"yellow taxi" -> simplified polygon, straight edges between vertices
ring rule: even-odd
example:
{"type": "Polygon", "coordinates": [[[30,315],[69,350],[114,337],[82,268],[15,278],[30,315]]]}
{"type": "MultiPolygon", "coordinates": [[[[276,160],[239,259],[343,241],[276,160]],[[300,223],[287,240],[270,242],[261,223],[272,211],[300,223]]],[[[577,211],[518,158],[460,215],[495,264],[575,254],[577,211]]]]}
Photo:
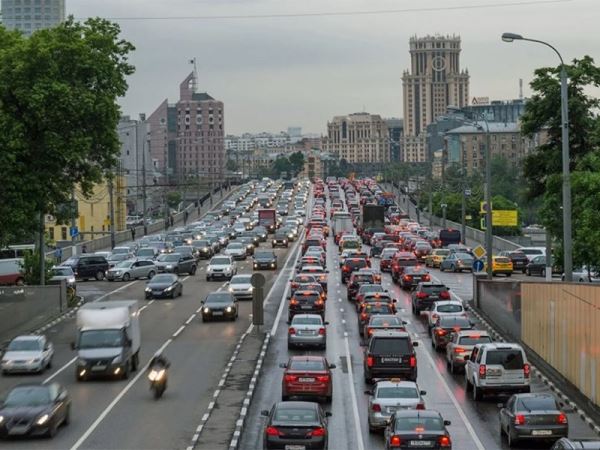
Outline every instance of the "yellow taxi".
{"type": "MultiPolygon", "coordinates": [[[[511,260],[507,257],[501,256],[492,256],[492,275],[495,276],[499,274],[503,274],[509,277],[512,275],[513,269],[513,264],[511,260]]],[[[487,262],[484,266],[484,271],[487,271],[487,262]]]]}
{"type": "Polygon", "coordinates": [[[435,249],[425,257],[425,263],[426,267],[440,268],[441,262],[449,255],[450,251],[451,250],[445,249],[435,249]]]}

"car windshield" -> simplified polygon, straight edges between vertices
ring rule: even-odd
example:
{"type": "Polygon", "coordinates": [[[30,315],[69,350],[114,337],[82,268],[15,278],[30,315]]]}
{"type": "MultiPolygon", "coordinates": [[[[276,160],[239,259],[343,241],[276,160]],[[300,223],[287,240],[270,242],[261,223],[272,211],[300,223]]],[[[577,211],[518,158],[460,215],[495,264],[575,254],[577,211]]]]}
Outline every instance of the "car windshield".
{"type": "Polygon", "coordinates": [[[11,341],[6,351],[40,351],[42,348],[41,342],[36,339],[18,339],[11,341]]]}
{"type": "Polygon", "coordinates": [[[427,293],[428,294],[436,294],[436,295],[442,292],[447,290],[447,287],[444,285],[423,285],[421,289],[423,291],[427,293]]]}
{"type": "Polygon", "coordinates": [[[462,312],[464,308],[460,305],[452,304],[448,304],[446,305],[438,305],[436,309],[438,311],[436,312],[449,313],[455,313],[462,312]]]}
{"type": "Polygon", "coordinates": [[[210,247],[210,242],[206,240],[196,240],[198,241],[193,241],[192,244],[195,247],[201,248],[206,247],[210,247]]]}
{"type": "Polygon", "coordinates": [[[175,262],[179,260],[180,256],[179,254],[163,254],[159,256],[157,260],[160,262],[175,262]]]}
{"type": "Polygon", "coordinates": [[[230,264],[230,259],[228,258],[222,257],[219,257],[211,259],[210,264],[213,265],[226,265],[230,264]]]}
{"type": "Polygon", "coordinates": [[[238,276],[234,276],[230,282],[230,284],[250,284],[251,282],[251,275],[236,275],[238,276]]]}
{"type": "Polygon", "coordinates": [[[361,285],[359,292],[363,294],[370,293],[383,292],[384,290],[383,286],[382,286],[378,284],[369,284],[365,285],[361,285]]]}
{"type": "Polygon", "coordinates": [[[161,274],[157,275],[153,278],[152,279],[149,284],[158,284],[171,283],[177,278],[173,275],[165,274],[161,274]]]}
{"type": "Polygon", "coordinates": [[[442,431],[444,428],[443,419],[436,417],[398,417],[395,422],[395,430],[398,431],[414,431],[413,430],[422,432],[425,431],[442,431]]]}
{"type": "Polygon", "coordinates": [[[140,249],[137,254],[139,256],[154,256],[154,250],[151,248],[143,248],[145,249],[140,249]]]}
{"type": "Polygon", "coordinates": [[[399,338],[377,338],[373,339],[370,351],[371,353],[376,355],[397,354],[405,354],[410,353],[411,349],[409,342],[407,338],[399,338]]]}
{"type": "Polygon", "coordinates": [[[315,408],[289,407],[280,407],[276,409],[273,419],[274,422],[280,422],[287,423],[291,422],[296,423],[317,422],[317,412],[315,408]]]}
{"type": "Polygon", "coordinates": [[[554,398],[550,396],[532,396],[530,397],[522,397],[517,401],[516,408],[519,411],[525,411],[527,412],[545,410],[558,410],[556,402],[554,398]]]}
{"type": "Polygon", "coordinates": [[[301,317],[297,316],[293,318],[292,322],[292,326],[295,325],[321,325],[322,321],[320,317],[301,317]]]}
{"type": "Polygon", "coordinates": [[[406,387],[394,386],[392,387],[381,387],[377,389],[377,398],[392,398],[396,399],[403,398],[410,398],[414,399],[419,398],[419,393],[415,387],[406,387]]]}
{"type": "Polygon", "coordinates": [[[240,243],[233,243],[228,245],[228,249],[232,250],[233,249],[243,249],[243,245],[240,243]]]}
{"type": "Polygon", "coordinates": [[[54,276],[66,276],[73,275],[73,271],[69,268],[54,267],[52,270],[54,276]]]}
{"type": "Polygon", "coordinates": [[[115,267],[120,268],[129,268],[132,264],[133,262],[128,260],[126,261],[122,261],[116,264],[115,267]]]}
{"type": "Polygon", "coordinates": [[[459,344],[462,345],[475,345],[479,343],[488,343],[492,342],[490,337],[488,336],[462,336],[459,340],[459,344]]]}
{"type": "Polygon", "coordinates": [[[231,303],[232,299],[231,294],[225,293],[212,293],[207,297],[206,302],[207,303],[231,303]]]}
{"type": "Polygon", "coordinates": [[[324,361],[319,359],[292,359],[288,365],[288,370],[305,371],[321,371],[326,370],[326,367],[324,361]]]}
{"type": "Polygon", "coordinates": [[[43,406],[48,404],[51,402],[50,391],[48,387],[42,386],[24,386],[22,387],[18,387],[12,390],[8,395],[4,403],[4,407],[30,407],[43,406]]]}
{"type": "Polygon", "coordinates": [[[260,252],[255,252],[255,258],[272,258],[274,257],[274,253],[269,251],[262,251],[260,252]]]}
{"type": "Polygon", "coordinates": [[[459,259],[472,259],[472,256],[470,254],[464,253],[456,253],[456,258],[459,259]]]}
{"type": "Polygon", "coordinates": [[[80,335],[79,344],[79,349],[107,348],[112,347],[121,347],[123,340],[122,341],[123,336],[121,330],[115,329],[106,329],[102,330],[92,330],[82,331],[80,335]]]}
{"type": "Polygon", "coordinates": [[[449,250],[445,249],[439,249],[434,251],[435,255],[442,256],[447,256],[450,252],[449,250]]]}

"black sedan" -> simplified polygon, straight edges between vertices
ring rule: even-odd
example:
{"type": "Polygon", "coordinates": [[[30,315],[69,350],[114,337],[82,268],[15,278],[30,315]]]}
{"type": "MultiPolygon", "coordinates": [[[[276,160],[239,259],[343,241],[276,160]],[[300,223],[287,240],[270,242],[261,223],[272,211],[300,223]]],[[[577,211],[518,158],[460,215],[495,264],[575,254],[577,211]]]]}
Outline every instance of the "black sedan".
{"type": "Polygon", "coordinates": [[[178,276],[174,274],[158,274],[147,282],[145,290],[145,299],[160,298],[174,298],[182,295],[182,284],[178,276]]]}
{"type": "Polygon", "coordinates": [[[10,391],[0,409],[0,437],[5,438],[23,436],[41,436],[54,437],[60,425],[68,425],[70,418],[70,411],[71,403],[67,391],[57,383],[51,383],[46,385],[38,384],[28,384],[18,385],[10,391]]]}
{"type": "Polygon", "coordinates": [[[256,270],[264,269],[277,270],[277,257],[272,250],[257,250],[254,255],[253,268],[256,270]]]}
{"type": "Polygon", "coordinates": [[[438,411],[431,410],[398,410],[392,415],[384,433],[385,441],[385,449],[388,450],[399,448],[422,448],[451,450],[452,444],[450,436],[446,427],[450,425],[450,421],[444,420],[438,411]]]}
{"type": "Polygon", "coordinates": [[[272,246],[273,248],[281,246],[282,247],[288,248],[289,242],[289,238],[287,232],[284,230],[278,230],[275,234],[272,240],[272,246]]]}
{"type": "Polygon", "coordinates": [[[400,287],[404,290],[411,290],[418,286],[419,283],[424,282],[429,282],[431,278],[427,269],[423,266],[410,266],[405,268],[404,272],[400,278],[399,277],[400,287]]]}
{"type": "Polygon", "coordinates": [[[238,301],[230,292],[213,292],[208,295],[204,301],[202,301],[202,321],[204,322],[217,319],[228,319],[234,321],[238,318],[238,301]]]}
{"type": "Polygon", "coordinates": [[[271,449],[301,448],[308,449],[328,449],[328,436],[327,417],[331,416],[331,412],[324,412],[320,405],[314,402],[294,401],[283,401],[275,404],[270,411],[266,410],[261,411],[262,415],[268,417],[264,432],[264,449],[271,449]]]}
{"type": "Polygon", "coordinates": [[[527,394],[515,394],[510,397],[505,405],[501,408],[499,414],[501,434],[506,435],[509,447],[513,447],[518,441],[547,441],[552,442],[568,435],[568,420],[566,414],[561,411],[553,395],[544,393],[529,393],[527,394]]]}

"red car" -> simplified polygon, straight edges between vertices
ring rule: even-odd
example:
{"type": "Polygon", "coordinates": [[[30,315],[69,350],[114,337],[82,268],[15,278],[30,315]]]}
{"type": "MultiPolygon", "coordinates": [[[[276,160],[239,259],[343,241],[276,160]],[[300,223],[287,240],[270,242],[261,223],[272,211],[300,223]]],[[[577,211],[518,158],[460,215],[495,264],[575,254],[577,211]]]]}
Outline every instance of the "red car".
{"type": "Polygon", "coordinates": [[[288,400],[292,397],[312,397],[323,398],[327,403],[331,402],[333,386],[331,369],[337,367],[333,364],[329,364],[325,357],[319,356],[292,356],[287,363],[279,366],[285,369],[282,380],[282,401],[288,400]]]}
{"type": "Polygon", "coordinates": [[[397,282],[404,272],[405,267],[411,266],[415,266],[419,263],[416,257],[413,252],[399,252],[392,258],[391,269],[391,273],[393,281],[397,282]]]}

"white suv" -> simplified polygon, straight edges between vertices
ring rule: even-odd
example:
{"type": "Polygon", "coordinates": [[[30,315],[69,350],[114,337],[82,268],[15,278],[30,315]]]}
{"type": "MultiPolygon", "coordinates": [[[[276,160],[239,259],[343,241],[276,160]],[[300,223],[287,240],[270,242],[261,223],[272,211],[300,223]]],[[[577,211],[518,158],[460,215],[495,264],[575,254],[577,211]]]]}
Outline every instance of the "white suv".
{"type": "Polygon", "coordinates": [[[224,255],[219,255],[212,258],[209,263],[206,269],[206,280],[209,281],[216,278],[223,278],[229,280],[237,273],[237,266],[232,256],[224,255]]]}
{"type": "Polygon", "coordinates": [[[465,378],[467,391],[472,391],[474,400],[481,400],[485,394],[490,393],[507,392],[511,393],[518,392],[530,393],[530,367],[523,349],[519,344],[511,343],[486,343],[475,345],[470,355],[465,357],[465,378]]]}

